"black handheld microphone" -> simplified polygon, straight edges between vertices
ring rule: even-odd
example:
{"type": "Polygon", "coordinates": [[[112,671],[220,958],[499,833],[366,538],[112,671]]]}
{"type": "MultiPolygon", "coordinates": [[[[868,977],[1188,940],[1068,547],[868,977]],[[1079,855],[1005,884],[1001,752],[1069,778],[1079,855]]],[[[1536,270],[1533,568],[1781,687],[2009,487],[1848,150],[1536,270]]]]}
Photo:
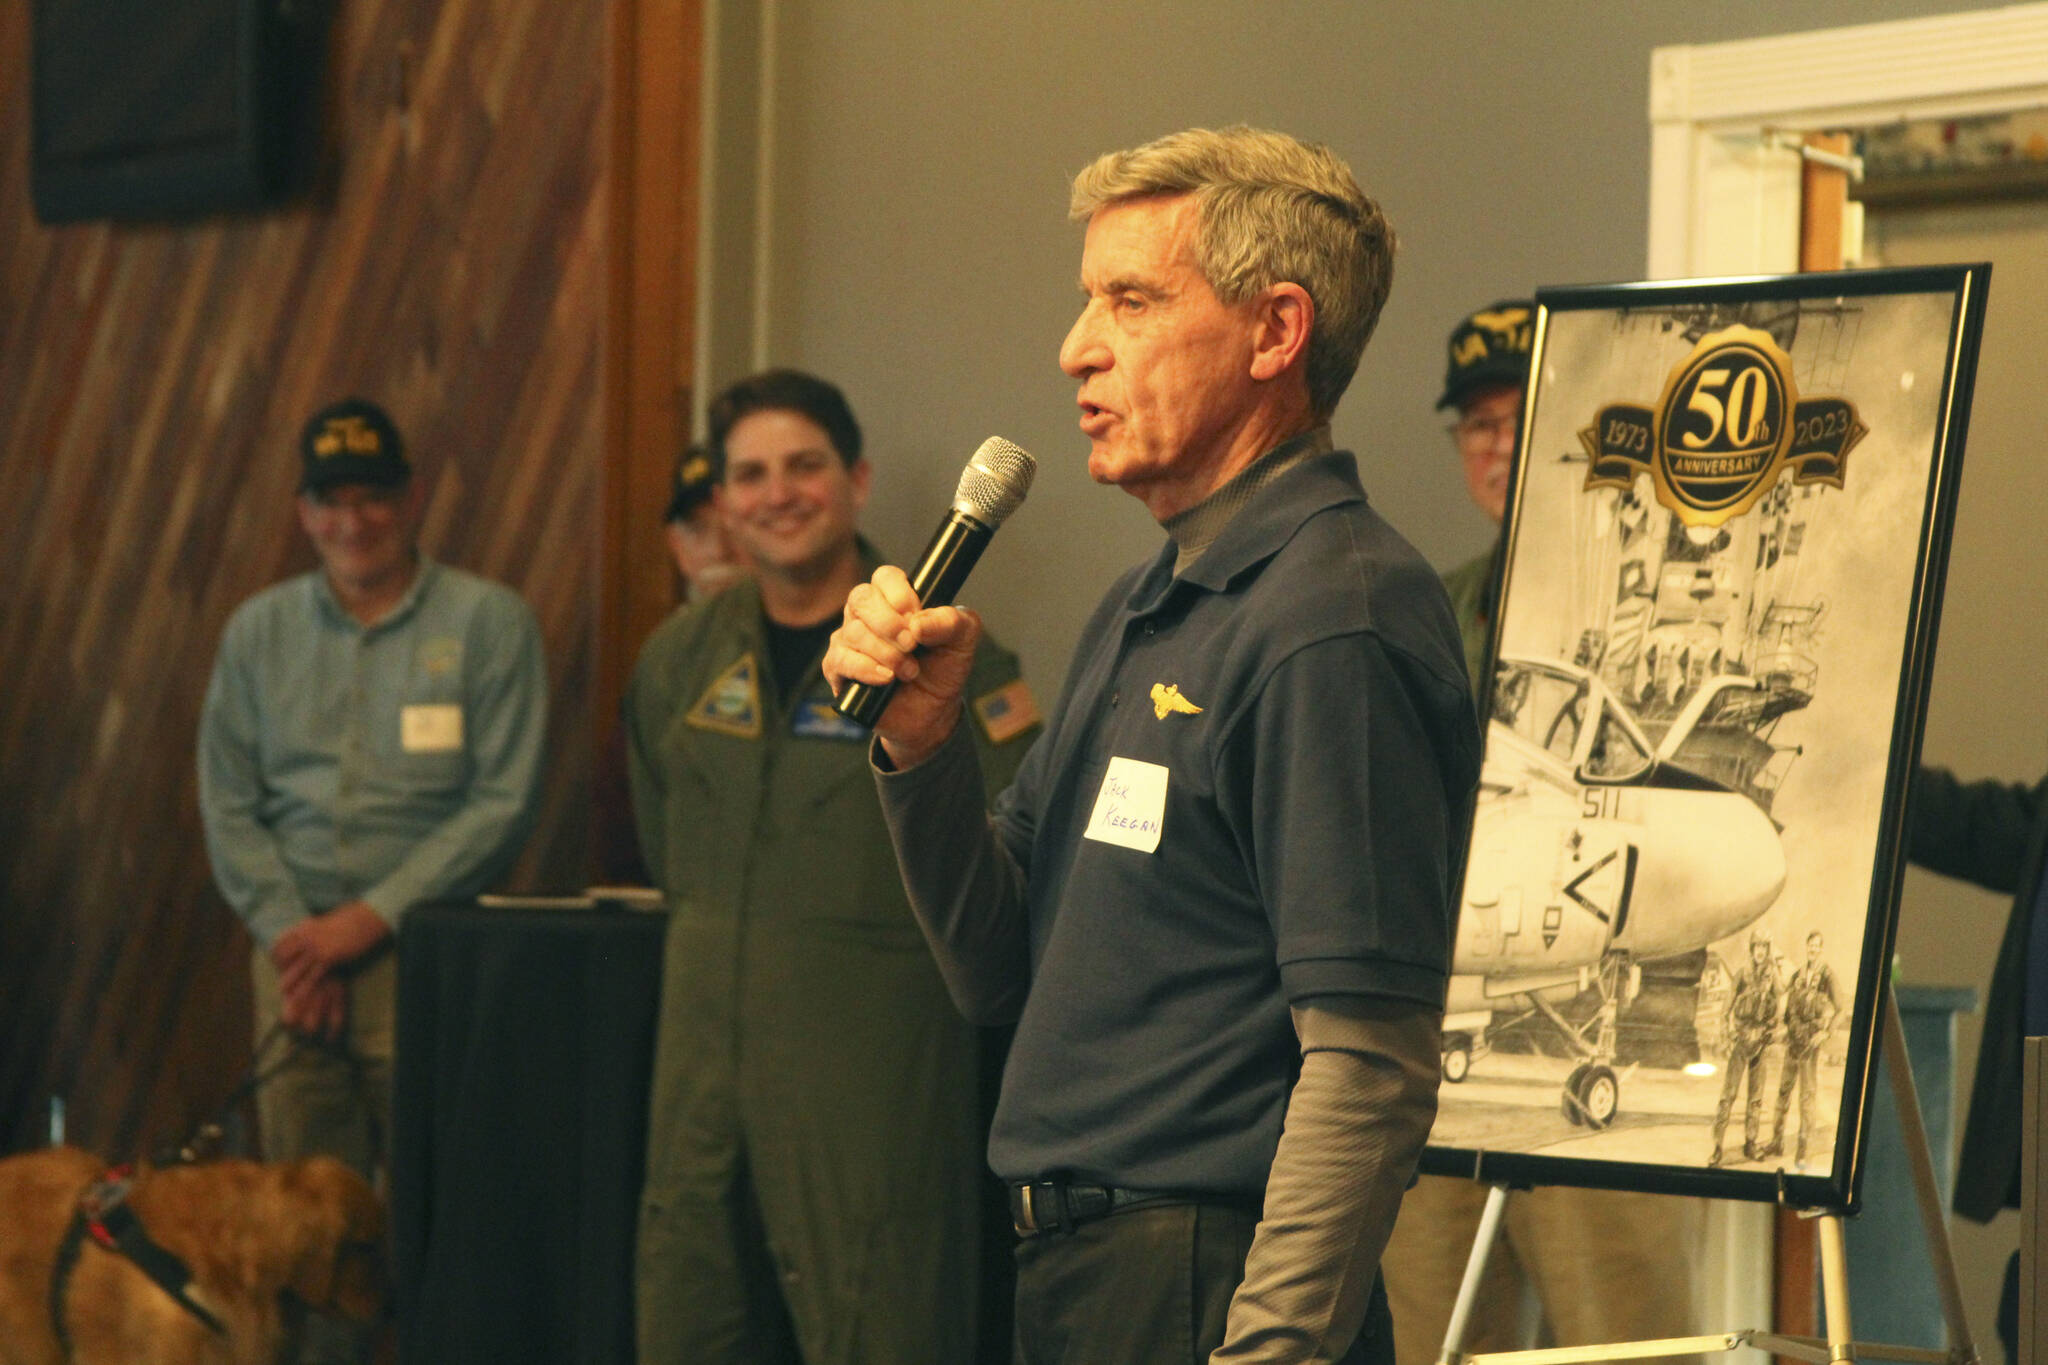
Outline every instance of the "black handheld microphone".
{"type": "MultiPolygon", "coordinates": [[[[980,446],[963,470],[953,503],[908,579],[923,608],[950,605],[997,529],[1023,501],[1035,476],[1035,459],[1017,445],[998,437],[990,437],[980,446]]],[[[896,682],[875,686],[849,681],[841,689],[834,705],[839,714],[872,730],[895,692],[896,682]]]]}

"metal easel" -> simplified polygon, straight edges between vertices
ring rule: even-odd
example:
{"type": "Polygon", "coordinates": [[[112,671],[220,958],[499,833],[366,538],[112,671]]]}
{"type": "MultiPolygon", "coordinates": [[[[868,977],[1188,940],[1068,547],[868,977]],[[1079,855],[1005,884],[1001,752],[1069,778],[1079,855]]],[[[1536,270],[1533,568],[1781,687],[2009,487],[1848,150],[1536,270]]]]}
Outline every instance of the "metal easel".
{"type": "Polygon", "coordinates": [[[1749,1346],[1817,1365],[1861,1361],[1917,1362],[1921,1365],[1979,1365],[1980,1357],[1966,1323],[1962,1297],[1900,1018],[1889,988],[1884,999],[1884,1047],[1890,1058],[1888,1069],[1937,1288],[1952,1345],[1945,1349],[1856,1341],[1851,1327],[1848,1274],[1841,1213],[1815,1209],[1804,1214],[1818,1219],[1825,1339],[1748,1328],[1697,1336],[1571,1347],[1465,1354],[1461,1348],[1510,1191],[1504,1183],[1491,1186],[1446,1333],[1438,1365],[1565,1365],[1730,1351],[1749,1346]]]}

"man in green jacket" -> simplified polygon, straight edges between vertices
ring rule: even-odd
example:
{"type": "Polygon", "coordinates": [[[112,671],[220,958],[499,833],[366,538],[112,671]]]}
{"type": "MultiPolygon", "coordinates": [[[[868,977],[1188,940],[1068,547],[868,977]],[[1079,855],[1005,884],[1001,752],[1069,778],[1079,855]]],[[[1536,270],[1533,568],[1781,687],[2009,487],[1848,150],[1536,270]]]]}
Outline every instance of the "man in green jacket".
{"type": "MultiPolygon", "coordinates": [[[[858,426],[839,389],[810,375],[780,370],[743,379],[712,403],[709,427],[720,511],[755,577],[670,617],[644,646],[625,701],[636,822],[648,868],[671,908],[638,1245],[638,1356],[643,1365],[747,1365],[800,1360],[807,1365],[951,1365],[974,1358],[982,1188],[981,1035],[955,1012],[905,898],[867,764],[867,732],[838,716],[818,665],[849,591],[880,562],[855,529],[871,483],[858,426]]],[[[967,698],[991,796],[1009,782],[1039,721],[1013,654],[983,651],[967,698]]]]}

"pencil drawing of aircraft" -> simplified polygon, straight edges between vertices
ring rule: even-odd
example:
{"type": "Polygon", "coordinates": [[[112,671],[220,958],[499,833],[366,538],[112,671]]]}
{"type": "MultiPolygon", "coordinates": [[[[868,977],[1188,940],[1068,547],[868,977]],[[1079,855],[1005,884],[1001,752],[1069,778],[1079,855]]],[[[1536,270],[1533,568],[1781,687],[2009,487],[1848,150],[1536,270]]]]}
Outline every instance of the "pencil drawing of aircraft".
{"type": "Polygon", "coordinates": [[[1787,676],[1726,674],[1703,677],[1682,696],[1638,710],[1589,670],[1561,662],[1509,657],[1496,667],[1485,762],[1457,930],[1441,1060],[1445,1080],[1460,1083],[1487,1049],[1487,1031],[1504,1010],[1546,1018],[1577,1062],[1563,1088],[1564,1116],[1596,1129],[1609,1126],[1620,1106],[1620,1081],[1614,1069],[1617,1021],[1641,987],[1641,962],[1692,952],[1738,933],[1772,906],[1786,882],[1786,855],[1768,806],[1792,754],[1768,739],[1779,716],[1807,705],[1811,695],[1787,676]],[[1600,1006],[1591,1019],[1574,1026],[1556,1006],[1597,986],[1600,1006]]]}

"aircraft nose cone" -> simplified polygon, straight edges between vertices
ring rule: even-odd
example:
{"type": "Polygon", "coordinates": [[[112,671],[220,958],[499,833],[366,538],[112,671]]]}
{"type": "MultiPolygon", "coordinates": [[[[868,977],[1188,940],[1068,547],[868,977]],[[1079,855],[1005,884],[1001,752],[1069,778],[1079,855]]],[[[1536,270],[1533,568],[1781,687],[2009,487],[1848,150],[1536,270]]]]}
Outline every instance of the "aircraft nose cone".
{"type": "Polygon", "coordinates": [[[1763,914],[1781,894],[1786,880],[1785,852],[1777,828],[1751,800],[1732,792],[1666,792],[1644,833],[1635,907],[1622,946],[1649,956],[1687,952],[1739,932],[1763,914]]]}

